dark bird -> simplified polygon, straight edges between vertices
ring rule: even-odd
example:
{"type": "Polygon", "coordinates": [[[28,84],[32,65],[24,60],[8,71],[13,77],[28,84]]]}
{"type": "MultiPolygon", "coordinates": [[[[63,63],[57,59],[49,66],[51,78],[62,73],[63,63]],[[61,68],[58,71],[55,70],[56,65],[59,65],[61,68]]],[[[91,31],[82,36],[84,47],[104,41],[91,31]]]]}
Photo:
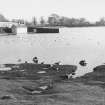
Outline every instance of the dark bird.
{"type": "Polygon", "coordinates": [[[87,64],[85,60],[82,60],[78,63],[82,66],[86,66],[87,64]]]}

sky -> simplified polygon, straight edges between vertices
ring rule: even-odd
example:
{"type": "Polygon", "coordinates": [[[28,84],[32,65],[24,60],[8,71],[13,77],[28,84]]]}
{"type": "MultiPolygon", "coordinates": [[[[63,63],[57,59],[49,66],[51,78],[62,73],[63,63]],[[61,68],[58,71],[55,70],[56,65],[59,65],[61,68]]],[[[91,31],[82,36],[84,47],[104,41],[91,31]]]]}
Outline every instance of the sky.
{"type": "Polygon", "coordinates": [[[34,15],[38,20],[41,16],[42,16],[46,18],[47,17],[51,15],[53,13],[55,13],[61,16],[71,17],[78,18],[83,17],[90,21],[95,21],[100,19],[101,17],[105,17],[105,11],[104,13],[105,7],[105,0],[1,0],[0,5],[0,13],[4,15],[7,18],[11,20],[12,19],[17,19],[19,18],[27,20],[31,20],[34,15]]]}

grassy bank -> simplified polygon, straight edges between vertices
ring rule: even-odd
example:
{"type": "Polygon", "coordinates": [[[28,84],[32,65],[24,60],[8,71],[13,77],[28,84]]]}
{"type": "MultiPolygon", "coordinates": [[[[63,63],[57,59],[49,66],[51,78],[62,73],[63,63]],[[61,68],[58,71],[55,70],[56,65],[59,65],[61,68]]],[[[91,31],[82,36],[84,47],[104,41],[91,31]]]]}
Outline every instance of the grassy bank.
{"type": "Polygon", "coordinates": [[[52,66],[48,64],[42,64],[38,65],[32,64],[17,64],[19,65],[11,64],[5,64],[5,67],[9,67],[12,68],[11,70],[7,71],[1,71],[0,74],[0,99],[0,104],[3,105],[104,105],[105,103],[105,92],[104,88],[100,87],[99,85],[95,85],[85,84],[87,79],[87,81],[94,81],[96,80],[94,80],[86,77],[87,73],[84,77],[78,78],[74,79],[76,80],[71,79],[69,80],[62,78],[66,73],[70,73],[75,72],[77,67],[72,65],[56,65],[52,66]],[[46,71],[42,73],[41,73],[38,71],[46,71]],[[47,86],[47,88],[44,87],[47,86]],[[36,93],[39,92],[41,93],[36,93]]]}

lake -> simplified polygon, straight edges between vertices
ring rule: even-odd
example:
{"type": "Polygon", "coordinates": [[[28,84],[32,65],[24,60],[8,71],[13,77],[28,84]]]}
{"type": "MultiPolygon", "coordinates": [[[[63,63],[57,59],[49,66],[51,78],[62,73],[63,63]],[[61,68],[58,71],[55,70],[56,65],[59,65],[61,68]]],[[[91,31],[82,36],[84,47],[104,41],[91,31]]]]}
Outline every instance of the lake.
{"type": "Polygon", "coordinates": [[[1,64],[6,63],[17,63],[19,58],[20,59],[23,60],[20,62],[26,62],[24,61],[32,62],[32,58],[36,56],[39,58],[39,62],[52,63],[59,61],[63,62],[62,63],[62,64],[66,64],[77,65],[78,67],[77,75],[82,75],[85,73],[92,71],[93,68],[97,65],[99,65],[105,63],[105,27],[90,27],[86,28],[62,28],[60,29],[60,33],[54,34],[19,34],[15,36],[9,35],[11,36],[0,36],[0,62],[1,64]],[[87,62],[88,63],[86,67],[82,67],[79,65],[79,61],[83,59],[85,59],[87,62]]]}

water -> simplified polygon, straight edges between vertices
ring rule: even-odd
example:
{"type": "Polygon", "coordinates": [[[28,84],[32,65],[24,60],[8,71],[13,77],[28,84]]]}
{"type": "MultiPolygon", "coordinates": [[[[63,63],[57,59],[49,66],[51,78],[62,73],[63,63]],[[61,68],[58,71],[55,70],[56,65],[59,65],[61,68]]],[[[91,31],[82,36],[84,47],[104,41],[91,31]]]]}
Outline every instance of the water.
{"type": "Polygon", "coordinates": [[[32,58],[35,56],[37,56],[39,58],[39,62],[45,61],[45,63],[53,63],[57,61],[61,61],[64,64],[68,64],[77,65],[78,67],[77,75],[81,75],[87,72],[89,72],[97,65],[99,65],[105,63],[105,27],[93,27],[89,28],[64,28],[60,29],[60,33],[54,34],[34,34],[30,35],[26,34],[21,34],[14,36],[0,36],[0,63],[17,63],[19,58],[23,60],[20,62],[26,62],[24,61],[32,62],[32,58]],[[79,65],[79,61],[81,60],[84,59],[86,60],[88,64],[86,67],[82,67],[79,65]]]}

